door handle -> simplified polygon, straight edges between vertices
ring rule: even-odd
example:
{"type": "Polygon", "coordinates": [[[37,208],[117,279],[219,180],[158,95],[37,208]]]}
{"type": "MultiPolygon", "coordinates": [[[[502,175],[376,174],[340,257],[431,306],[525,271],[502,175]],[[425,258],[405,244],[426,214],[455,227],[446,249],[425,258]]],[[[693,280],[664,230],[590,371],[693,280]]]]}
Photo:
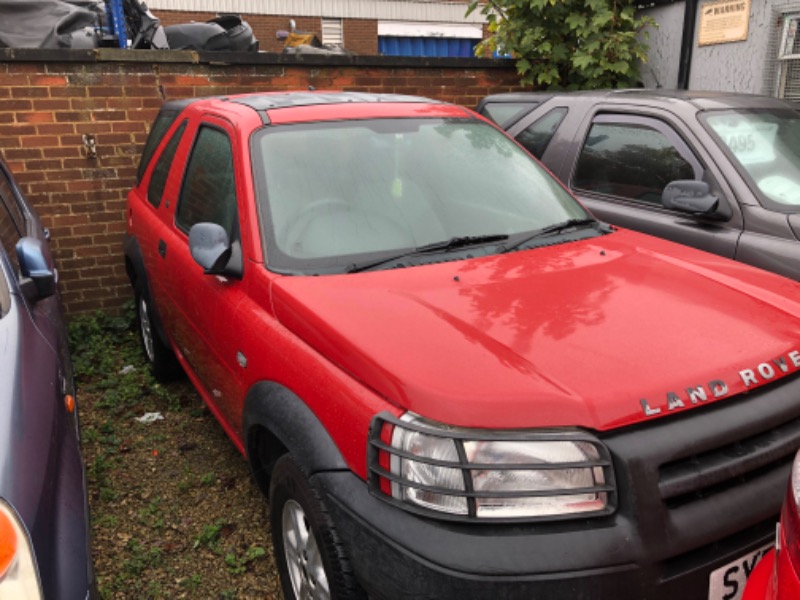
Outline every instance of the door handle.
{"type": "Polygon", "coordinates": [[[167,257],[166,256],[167,248],[166,242],[163,240],[159,240],[158,245],[158,252],[161,256],[163,258],[167,257]]]}

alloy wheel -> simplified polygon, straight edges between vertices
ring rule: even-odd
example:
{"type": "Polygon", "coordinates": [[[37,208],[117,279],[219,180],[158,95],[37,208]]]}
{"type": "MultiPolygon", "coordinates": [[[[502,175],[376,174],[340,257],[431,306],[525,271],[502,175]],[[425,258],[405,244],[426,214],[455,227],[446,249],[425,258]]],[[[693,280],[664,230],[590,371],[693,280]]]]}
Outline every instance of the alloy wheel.
{"type": "Polygon", "coordinates": [[[327,600],[331,598],[327,577],[322,560],[322,556],[314,533],[311,529],[304,510],[298,502],[290,499],[285,503],[282,513],[282,530],[284,553],[284,557],[290,576],[295,598],[299,600],[327,600]]]}

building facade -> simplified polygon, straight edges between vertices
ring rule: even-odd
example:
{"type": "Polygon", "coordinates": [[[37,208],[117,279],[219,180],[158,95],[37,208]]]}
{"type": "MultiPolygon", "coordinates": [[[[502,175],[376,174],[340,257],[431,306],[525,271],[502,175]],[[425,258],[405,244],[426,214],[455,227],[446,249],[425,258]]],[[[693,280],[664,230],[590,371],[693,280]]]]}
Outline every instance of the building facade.
{"type": "Polygon", "coordinates": [[[696,90],[729,91],[769,95],[800,101],[800,37],[797,32],[800,15],[800,1],[770,0],[658,0],[642,12],[653,17],[658,24],[657,28],[650,29],[650,54],[642,74],[645,87],[682,88],[696,90]]]}
{"type": "Polygon", "coordinates": [[[337,43],[360,55],[463,57],[474,57],[474,47],[484,36],[484,18],[477,12],[467,17],[466,12],[468,4],[466,0],[411,1],[406,0],[152,0],[147,4],[165,25],[208,20],[218,13],[239,13],[248,21],[260,43],[261,51],[280,52],[284,46],[283,34],[290,30],[293,22],[297,30],[315,33],[323,43],[337,43]]]}

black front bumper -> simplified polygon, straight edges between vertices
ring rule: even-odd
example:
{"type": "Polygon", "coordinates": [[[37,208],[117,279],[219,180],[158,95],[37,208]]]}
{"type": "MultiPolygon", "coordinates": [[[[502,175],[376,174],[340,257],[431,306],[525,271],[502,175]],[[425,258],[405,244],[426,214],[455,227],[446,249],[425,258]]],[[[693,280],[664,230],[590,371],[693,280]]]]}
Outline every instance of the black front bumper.
{"type": "Polygon", "coordinates": [[[579,520],[570,524],[517,525],[457,524],[432,520],[402,511],[370,495],[364,482],[349,472],[318,474],[313,478],[327,496],[327,505],[360,582],[372,599],[414,599],[583,599],[646,600],[653,599],[688,600],[707,597],[709,575],[712,570],[774,540],[774,521],[769,519],[720,547],[713,562],[696,565],[670,578],[662,563],[642,564],[641,559],[648,554],[629,521],[620,516],[599,520],[579,520]]]}
{"type": "Polygon", "coordinates": [[[773,541],[774,532],[794,453],[800,442],[800,377],[794,377],[762,390],[632,428],[599,435],[612,454],[618,491],[618,507],[613,514],[601,517],[534,523],[453,522],[412,514],[370,494],[367,484],[349,471],[318,473],[311,479],[321,489],[358,578],[371,597],[381,599],[424,598],[471,598],[684,600],[707,599],[711,572],[773,541]]]}

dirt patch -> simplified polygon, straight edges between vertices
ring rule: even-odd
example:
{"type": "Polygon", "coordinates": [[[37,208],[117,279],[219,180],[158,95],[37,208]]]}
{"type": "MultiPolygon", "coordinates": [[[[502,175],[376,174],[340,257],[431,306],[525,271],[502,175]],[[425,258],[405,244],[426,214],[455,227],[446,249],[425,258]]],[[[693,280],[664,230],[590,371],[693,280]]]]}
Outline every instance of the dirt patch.
{"type": "Polygon", "coordinates": [[[130,317],[115,319],[99,315],[76,320],[70,327],[77,384],[92,523],[94,566],[102,598],[281,598],[281,592],[273,558],[265,500],[250,477],[246,463],[185,378],[164,386],[155,382],[144,364],[130,317]]]}

